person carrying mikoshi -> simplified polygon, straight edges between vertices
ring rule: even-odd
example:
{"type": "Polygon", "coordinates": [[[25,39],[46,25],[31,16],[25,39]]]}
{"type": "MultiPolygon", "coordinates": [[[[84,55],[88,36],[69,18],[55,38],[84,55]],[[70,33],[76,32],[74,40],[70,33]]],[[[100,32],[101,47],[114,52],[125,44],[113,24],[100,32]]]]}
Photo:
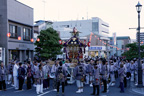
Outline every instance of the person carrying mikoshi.
{"type": "Polygon", "coordinates": [[[64,90],[66,77],[66,71],[65,67],[62,67],[62,62],[60,60],[59,65],[60,65],[57,69],[55,74],[57,83],[57,92],[59,95],[59,88],[61,82],[62,84],[62,94],[64,94],[64,90]]]}
{"type": "Polygon", "coordinates": [[[82,93],[83,91],[83,85],[85,78],[84,80],[86,73],[86,71],[83,65],[79,62],[78,61],[78,65],[75,67],[74,72],[74,77],[76,78],[76,82],[78,89],[79,90],[75,92],[77,93],[82,93]]]}
{"type": "Polygon", "coordinates": [[[92,74],[94,78],[93,79],[93,93],[90,95],[95,95],[96,87],[97,89],[97,95],[99,95],[99,91],[100,79],[100,74],[99,73],[100,71],[97,64],[94,65],[93,73],[92,74]]]}

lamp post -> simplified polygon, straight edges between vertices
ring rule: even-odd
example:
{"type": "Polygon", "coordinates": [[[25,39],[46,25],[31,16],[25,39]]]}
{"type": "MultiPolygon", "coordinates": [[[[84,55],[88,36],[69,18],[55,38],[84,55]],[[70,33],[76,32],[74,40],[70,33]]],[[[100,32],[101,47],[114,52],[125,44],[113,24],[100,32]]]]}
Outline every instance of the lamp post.
{"type": "Polygon", "coordinates": [[[137,32],[138,35],[138,87],[142,87],[142,67],[140,63],[141,58],[140,51],[140,14],[142,6],[138,1],[138,5],[137,3],[136,7],[138,14],[138,29],[137,27],[138,33],[137,32]]]}

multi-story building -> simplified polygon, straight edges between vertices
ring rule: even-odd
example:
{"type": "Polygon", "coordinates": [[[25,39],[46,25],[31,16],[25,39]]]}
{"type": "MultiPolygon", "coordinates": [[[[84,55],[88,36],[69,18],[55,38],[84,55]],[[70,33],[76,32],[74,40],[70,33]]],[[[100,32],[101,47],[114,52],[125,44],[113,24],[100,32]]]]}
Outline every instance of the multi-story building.
{"type": "Polygon", "coordinates": [[[116,45],[114,45],[113,38],[114,37],[109,37],[110,39],[110,45],[114,47],[110,47],[110,56],[121,56],[122,53],[126,51],[127,51],[126,45],[132,42],[131,41],[131,40],[129,36],[119,36],[121,37],[116,37],[116,45]],[[116,47],[117,47],[117,48],[116,49],[116,47]]]}
{"type": "Polygon", "coordinates": [[[93,17],[92,19],[84,20],[67,21],[63,21],[53,22],[53,28],[59,32],[60,34],[60,38],[63,40],[67,40],[72,36],[70,32],[71,31],[72,31],[75,26],[76,28],[80,33],[79,36],[81,40],[86,40],[88,42],[89,40],[91,40],[91,44],[91,46],[86,48],[86,53],[85,55],[93,56],[93,57],[98,55],[100,56],[104,56],[106,55],[106,51],[108,51],[105,45],[103,45],[100,41],[95,38],[95,35],[102,40],[102,41],[107,42],[111,39],[108,38],[109,32],[109,24],[105,22],[99,18],[97,17],[93,17]],[[90,39],[90,36],[92,32],[93,34],[90,39]]]}
{"type": "Polygon", "coordinates": [[[35,22],[34,27],[34,41],[36,41],[38,35],[40,35],[40,31],[42,30],[46,30],[48,28],[52,27],[52,22],[50,21],[39,20],[35,22]]]}
{"type": "Polygon", "coordinates": [[[5,48],[5,54],[6,54],[5,58],[6,64],[8,63],[9,59],[17,59],[21,61],[23,61],[29,58],[33,59],[33,42],[31,42],[31,40],[33,37],[33,8],[30,7],[16,0],[0,0],[0,46],[4,48],[5,48]],[[7,37],[7,34],[9,34],[9,37],[7,37]]]}

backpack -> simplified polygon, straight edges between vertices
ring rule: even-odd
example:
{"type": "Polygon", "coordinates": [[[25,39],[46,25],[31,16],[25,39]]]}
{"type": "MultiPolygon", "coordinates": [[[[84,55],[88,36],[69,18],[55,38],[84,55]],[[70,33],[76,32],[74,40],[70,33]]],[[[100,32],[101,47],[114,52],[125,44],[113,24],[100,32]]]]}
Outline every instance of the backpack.
{"type": "Polygon", "coordinates": [[[78,69],[78,73],[79,75],[83,75],[84,71],[84,70],[83,66],[79,66],[78,69]]]}
{"type": "Polygon", "coordinates": [[[63,68],[61,67],[59,67],[58,70],[58,79],[61,80],[62,80],[62,79],[64,76],[63,72],[63,68]]]}
{"type": "Polygon", "coordinates": [[[58,73],[61,74],[59,73],[63,73],[63,68],[61,67],[58,68],[58,73]]]}

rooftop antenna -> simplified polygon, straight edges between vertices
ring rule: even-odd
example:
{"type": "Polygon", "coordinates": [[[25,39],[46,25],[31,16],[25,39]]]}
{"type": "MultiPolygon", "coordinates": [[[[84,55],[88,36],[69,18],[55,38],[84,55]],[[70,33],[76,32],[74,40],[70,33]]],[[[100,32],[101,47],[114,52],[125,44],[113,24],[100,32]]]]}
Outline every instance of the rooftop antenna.
{"type": "Polygon", "coordinates": [[[44,3],[44,21],[45,19],[45,5],[46,1],[45,0],[41,1],[44,3]]]}

